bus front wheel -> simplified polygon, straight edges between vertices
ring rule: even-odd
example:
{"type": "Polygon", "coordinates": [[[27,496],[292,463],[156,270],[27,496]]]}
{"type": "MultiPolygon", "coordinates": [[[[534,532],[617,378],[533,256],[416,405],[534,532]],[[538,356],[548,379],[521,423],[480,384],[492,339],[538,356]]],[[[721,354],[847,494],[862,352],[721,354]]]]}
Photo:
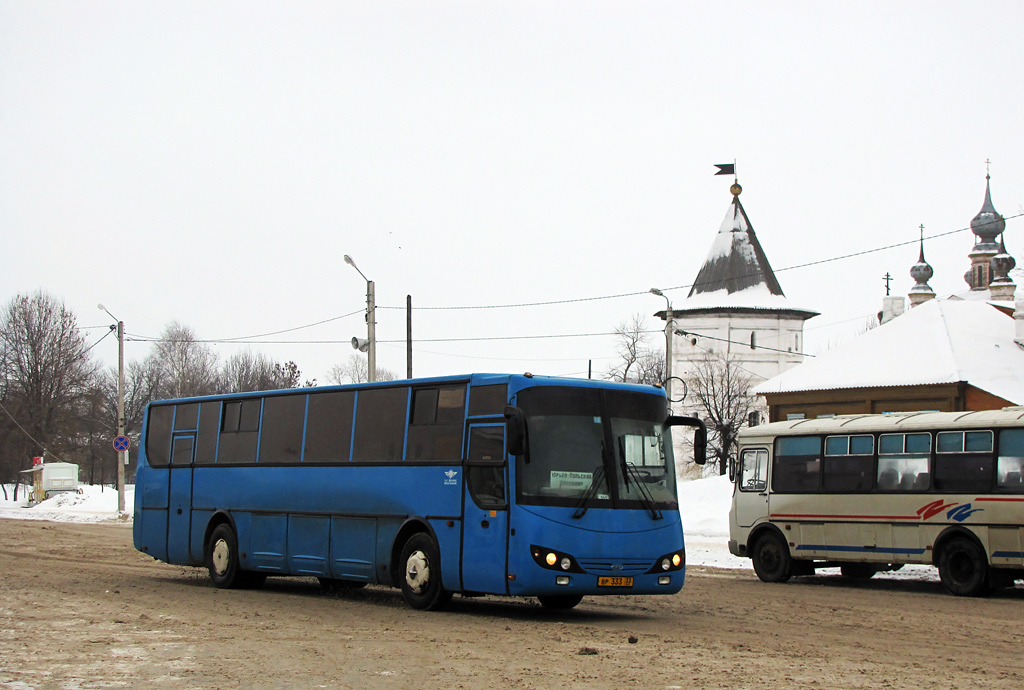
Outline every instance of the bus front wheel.
{"type": "Polygon", "coordinates": [[[984,551],[972,540],[961,536],[953,539],[944,546],[940,554],[938,566],[940,578],[943,585],[950,593],[960,596],[980,596],[988,592],[988,566],[984,551]]]}
{"type": "Polygon", "coordinates": [[[207,546],[206,562],[211,579],[216,587],[225,589],[240,588],[257,588],[263,585],[266,579],[266,574],[246,571],[242,571],[238,557],[237,538],[231,526],[225,523],[217,526],[212,533],[207,546]]]}
{"type": "Polygon", "coordinates": [[[420,610],[437,610],[443,608],[451,599],[452,593],[442,588],[439,549],[432,538],[423,532],[411,536],[402,549],[400,560],[401,571],[400,582],[403,597],[410,607],[420,610]]]}
{"type": "Polygon", "coordinates": [[[765,582],[787,582],[791,576],[791,560],[787,545],[777,534],[767,533],[757,539],[752,552],[752,559],[755,572],[760,579],[765,582]]]}
{"type": "Polygon", "coordinates": [[[237,553],[237,539],[233,530],[228,524],[220,524],[212,532],[207,549],[207,565],[211,579],[216,587],[227,589],[239,587],[242,581],[240,566],[237,553]]]}

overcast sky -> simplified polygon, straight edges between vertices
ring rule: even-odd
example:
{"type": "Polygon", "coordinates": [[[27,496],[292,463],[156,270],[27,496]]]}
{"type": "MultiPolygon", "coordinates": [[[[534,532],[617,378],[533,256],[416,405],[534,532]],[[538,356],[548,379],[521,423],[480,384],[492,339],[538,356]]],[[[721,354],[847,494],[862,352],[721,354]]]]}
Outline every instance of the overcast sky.
{"type": "MultiPolygon", "coordinates": [[[[714,164],[737,161],[744,207],[789,299],[822,315],[806,323],[811,351],[847,336],[881,307],[886,271],[894,275],[893,292],[907,294],[916,244],[794,270],[781,269],[909,241],[966,228],[983,203],[987,158],[995,207],[1007,218],[1006,248],[1024,265],[1024,214],[1024,4],[1017,2],[423,2],[60,2],[0,0],[0,230],[3,242],[0,300],[42,288],[73,308],[92,343],[109,321],[97,302],[126,322],[128,359],[142,359],[167,323],[176,319],[207,339],[233,339],[328,323],[252,340],[290,342],[248,345],[320,379],[353,353],[348,340],[365,334],[365,282],[342,258],[348,253],[377,288],[378,365],[405,375],[405,295],[413,296],[414,373],[420,376],[488,370],[586,376],[589,361],[598,375],[614,361],[615,338],[605,335],[504,340],[500,338],[605,334],[638,312],[657,330],[665,301],[646,291],[660,286],[677,305],[683,301],[729,206],[731,177],[714,177],[714,164]]],[[[936,293],[962,292],[973,235],[965,231],[925,241],[936,293]]],[[[110,337],[94,350],[108,363],[116,363],[116,344],[110,337]]],[[[223,358],[244,345],[213,344],[223,358]]]]}

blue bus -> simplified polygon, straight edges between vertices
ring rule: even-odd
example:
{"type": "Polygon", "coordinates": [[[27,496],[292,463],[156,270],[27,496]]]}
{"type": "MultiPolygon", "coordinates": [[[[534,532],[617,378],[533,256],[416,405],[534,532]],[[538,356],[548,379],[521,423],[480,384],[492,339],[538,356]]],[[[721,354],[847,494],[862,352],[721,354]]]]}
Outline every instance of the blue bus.
{"type": "Polygon", "coordinates": [[[137,469],[133,534],[135,548],[163,562],[206,567],[216,587],[258,587],[269,575],[316,576],[325,587],[399,586],[407,603],[415,609],[439,609],[455,594],[533,596],[548,608],[572,608],[587,594],[674,594],[684,586],[685,552],[677,500],[670,426],[694,427],[695,458],[703,459],[706,431],[699,419],[671,416],[661,387],[524,375],[473,374],[467,375],[157,401],[148,405],[137,469]]]}

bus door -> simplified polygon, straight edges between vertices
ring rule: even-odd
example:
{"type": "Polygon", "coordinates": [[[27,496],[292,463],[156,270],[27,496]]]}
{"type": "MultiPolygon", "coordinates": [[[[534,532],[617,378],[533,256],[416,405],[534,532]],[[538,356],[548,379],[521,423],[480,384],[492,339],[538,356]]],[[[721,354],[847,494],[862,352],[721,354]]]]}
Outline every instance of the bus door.
{"type": "Polygon", "coordinates": [[[495,593],[507,593],[507,558],[509,523],[507,467],[503,424],[470,424],[464,466],[465,488],[463,519],[462,570],[462,586],[465,591],[495,593]]]}
{"type": "Polygon", "coordinates": [[[172,437],[168,509],[168,533],[167,537],[168,563],[190,563],[189,549],[192,495],[192,481],[195,440],[195,434],[176,434],[172,437]]]}
{"type": "Polygon", "coordinates": [[[734,502],[736,520],[739,527],[750,527],[760,520],[766,520],[769,515],[768,472],[768,450],[755,448],[742,450],[736,481],[737,485],[734,502]]]}

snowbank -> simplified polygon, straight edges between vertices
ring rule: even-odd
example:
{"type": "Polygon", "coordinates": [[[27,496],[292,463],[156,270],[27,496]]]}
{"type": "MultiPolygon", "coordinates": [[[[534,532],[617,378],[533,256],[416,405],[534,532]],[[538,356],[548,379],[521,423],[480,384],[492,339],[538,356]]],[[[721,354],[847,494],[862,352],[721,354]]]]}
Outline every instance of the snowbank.
{"type": "MultiPolygon", "coordinates": [[[[0,493],[0,518],[8,518],[42,520],[61,522],[93,523],[117,520],[118,493],[116,488],[90,485],[80,485],[81,493],[60,493],[40,503],[29,506],[23,485],[19,490],[19,502],[2,499],[4,494],[0,493]]],[[[127,486],[125,492],[125,510],[130,520],[134,509],[134,486],[127,486]]],[[[7,485],[8,499],[13,498],[13,486],[7,485]]]]}

